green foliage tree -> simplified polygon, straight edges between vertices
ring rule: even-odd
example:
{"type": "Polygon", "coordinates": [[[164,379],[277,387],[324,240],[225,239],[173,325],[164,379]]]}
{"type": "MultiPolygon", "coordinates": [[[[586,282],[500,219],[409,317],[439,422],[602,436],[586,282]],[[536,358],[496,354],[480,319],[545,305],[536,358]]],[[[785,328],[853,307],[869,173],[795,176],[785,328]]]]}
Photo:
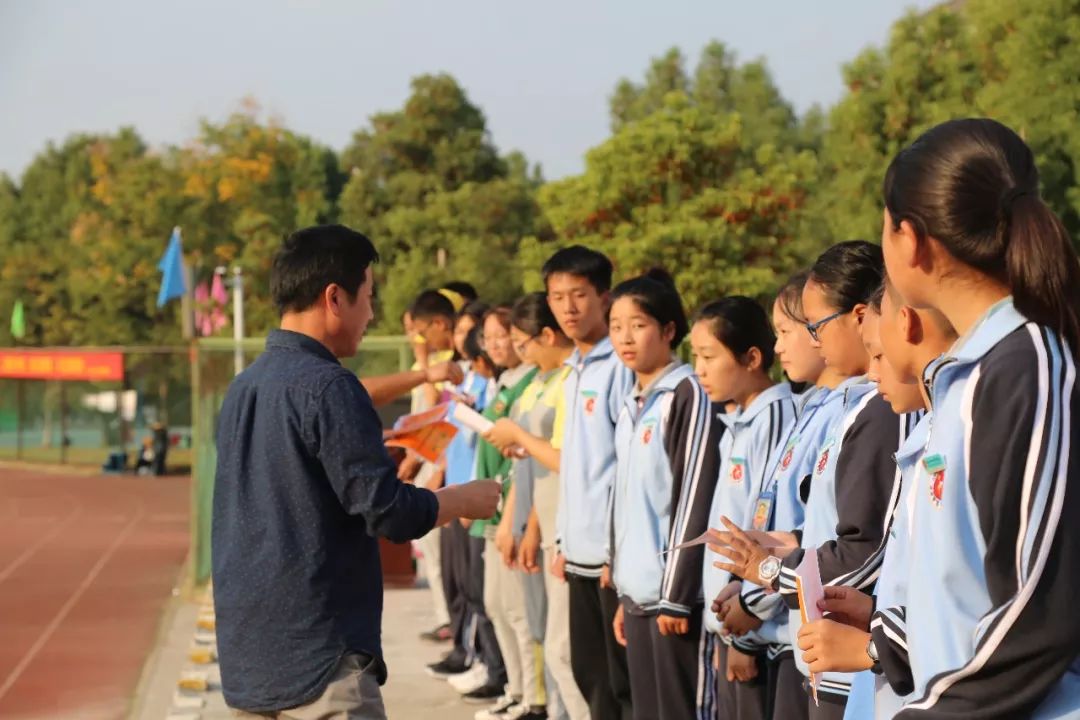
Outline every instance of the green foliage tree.
{"type": "Polygon", "coordinates": [[[376,331],[400,332],[399,317],[419,290],[453,280],[470,281],[482,288],[485,300],[509,300],[521,291],[521,279],[512,272],[498,272],[512,265],[521,236],[543,233],[534,197],[538,176],[529,174],[528,164],[521,155],[500,156],[487,133],[485,117],[450,76],[440,75],[418,77],[412,83],[412,93],[401,110],[374,115],[368,128],[358,131],[342,157],[349,178],[340,198],[341,218],[345,223],[368,234],[378,246],[383,262],[377,267],[382,322],[376,331]]]}

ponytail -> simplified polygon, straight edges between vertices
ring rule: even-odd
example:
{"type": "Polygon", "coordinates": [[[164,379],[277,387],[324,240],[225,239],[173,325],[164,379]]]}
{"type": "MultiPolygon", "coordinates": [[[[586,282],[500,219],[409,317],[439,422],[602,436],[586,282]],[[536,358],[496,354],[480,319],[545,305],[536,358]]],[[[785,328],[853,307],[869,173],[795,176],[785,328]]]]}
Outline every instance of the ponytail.
{"type": "Polygon", "coordinates": [[[1051,328],[1061,335],[1075,354],[1080,348],[1080,263],[1066,231],[1060,220],[1035,193],[1021,193],[1014,196],[1005,208],[1006,241],[1005,266],[1008,284],[1012,292],[1016,308],[1026,317],[1033,321],[1051,328]]]}

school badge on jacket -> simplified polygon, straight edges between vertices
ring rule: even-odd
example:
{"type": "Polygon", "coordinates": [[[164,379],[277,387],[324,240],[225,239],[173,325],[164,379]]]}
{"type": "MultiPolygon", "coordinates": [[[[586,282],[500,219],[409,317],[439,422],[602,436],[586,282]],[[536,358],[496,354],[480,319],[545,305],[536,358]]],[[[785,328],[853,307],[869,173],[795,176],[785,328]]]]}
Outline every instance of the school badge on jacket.
{"type": "Polygon", "coordinates": [[[585,414],[589,416],[593,415],[595,411],[598,396],[597,392],[587,390],[582,392],[582,396],[584,400],[583,407],[585,414]]]}
{"type": "Polygon", "coordinates": [[[746,460],[743,458],[732,457],[731,460],[731,468],[729,474],[729,482],[736,484],[740,483],[744,480],[746,473],[746,460]]]}
{"type": "Polygon", "coordinates": [[[944,457],[939,454],[934,454],[923,459],[923,465],[930,480],[929,488],[931,501],[935,507],[940,507],[942,502],[944,490],[946,465],[944,457]]]}
{"type": "Polygon", "coordinates": [[[827,467],[831,448],[834,443],[834,439],[830,438],[826,440],[826,441],[820,454],[815,470],[815,475],[822,475],[827,467]]]}

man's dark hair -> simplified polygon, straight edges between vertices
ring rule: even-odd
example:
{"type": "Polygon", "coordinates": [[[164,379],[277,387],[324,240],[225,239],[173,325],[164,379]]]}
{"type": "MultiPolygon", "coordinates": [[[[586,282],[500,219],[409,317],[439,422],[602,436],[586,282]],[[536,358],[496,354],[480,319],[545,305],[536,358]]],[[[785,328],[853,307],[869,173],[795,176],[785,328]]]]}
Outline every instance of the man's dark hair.
{"type": "Polygon", "coordinates": [[[562,273],[585,278],[599,293],[607,292],[611,288],[613,269],[612,263],[608,257],[601,253],[581,245],[573,245],[559,250],[546,261],[542,268],[542,273],[545,287],[551,275],[562,273]]]}
{"type": "Polygon", "coordinates": [[[455,292],[462,296],[467,303],[476,301],[479,296],[477,291],[474,286],[469,283],[462,281],[452,281],[444,284],[442,288],[455,292]]]}
{"type": "Polygon", "coordinates": [[[435,290],[428,289],[421,292],[413,302],[409,310],[413,320],[428,320],[439,317],[447,319],[448,323],[452,326],[456,315],[453,304],[447,297],[435,290]]]}
{"type": "Polygon", "coordinates": [[[275,256],[271,272],[270,285],[272,299],[280,314],[303,311],[313,307],[328,285],[337,284],[353,300],[364,281],[367,268],[379,260],[379,256],[371,241],[365,235],[342,225],[322,225],[297,230],[287,237],[275,256]]]}

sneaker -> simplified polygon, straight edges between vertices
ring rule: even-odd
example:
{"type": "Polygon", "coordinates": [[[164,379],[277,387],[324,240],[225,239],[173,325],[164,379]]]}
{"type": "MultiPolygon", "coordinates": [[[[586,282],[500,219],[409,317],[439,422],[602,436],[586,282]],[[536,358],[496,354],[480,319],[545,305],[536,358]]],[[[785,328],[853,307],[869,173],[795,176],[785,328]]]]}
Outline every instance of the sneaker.
{"type": "Polygon", "coordinates": [[[469,704],[487,704],[501,697],[504,691],[503,687],[499,685],[489,684],[485,684],[479,688],[468,693],[463,694],[463,701],[469,704]]]}
{"type": "Polygon", "coordinates": [[[510,720],[515,716],[510,714],[512,710],[522,707],[519,699],[507,694],[505,694],[499,698],[490,706],[477,712],[474,716],[474,720],[510,720]]]}
{"type": "Polygon", "coordinates": [[[466,673],[448,678],[448,683],[459,693],[464,695],[479,689],[489,683],[488,671],[484,664],[478,662],[466,673]]]}
{"type": "Polygon", "coordinates": [[[516,716],[515,720],[547,720],[548,716],[546,709],[541,707],[542,708],[530,708],[526,710],[526,712],[520,715],[516,716]]]}
{"type": "Polygon", "coordinates": [[[466,672],[470,669],[463,662],[457,661],[453,661],[448,658],[445,658],[439,662],[427,665],[425,671],[429,676],[440,679],[444,679],[466,672]]]}
{"type": "Polygon", "coordinates": [[[452,640],[452,634],[449,625],[443,625],[431,630],[420,634],[420,638],[425,641],[435,643],[442,643],[452,640]]]}

